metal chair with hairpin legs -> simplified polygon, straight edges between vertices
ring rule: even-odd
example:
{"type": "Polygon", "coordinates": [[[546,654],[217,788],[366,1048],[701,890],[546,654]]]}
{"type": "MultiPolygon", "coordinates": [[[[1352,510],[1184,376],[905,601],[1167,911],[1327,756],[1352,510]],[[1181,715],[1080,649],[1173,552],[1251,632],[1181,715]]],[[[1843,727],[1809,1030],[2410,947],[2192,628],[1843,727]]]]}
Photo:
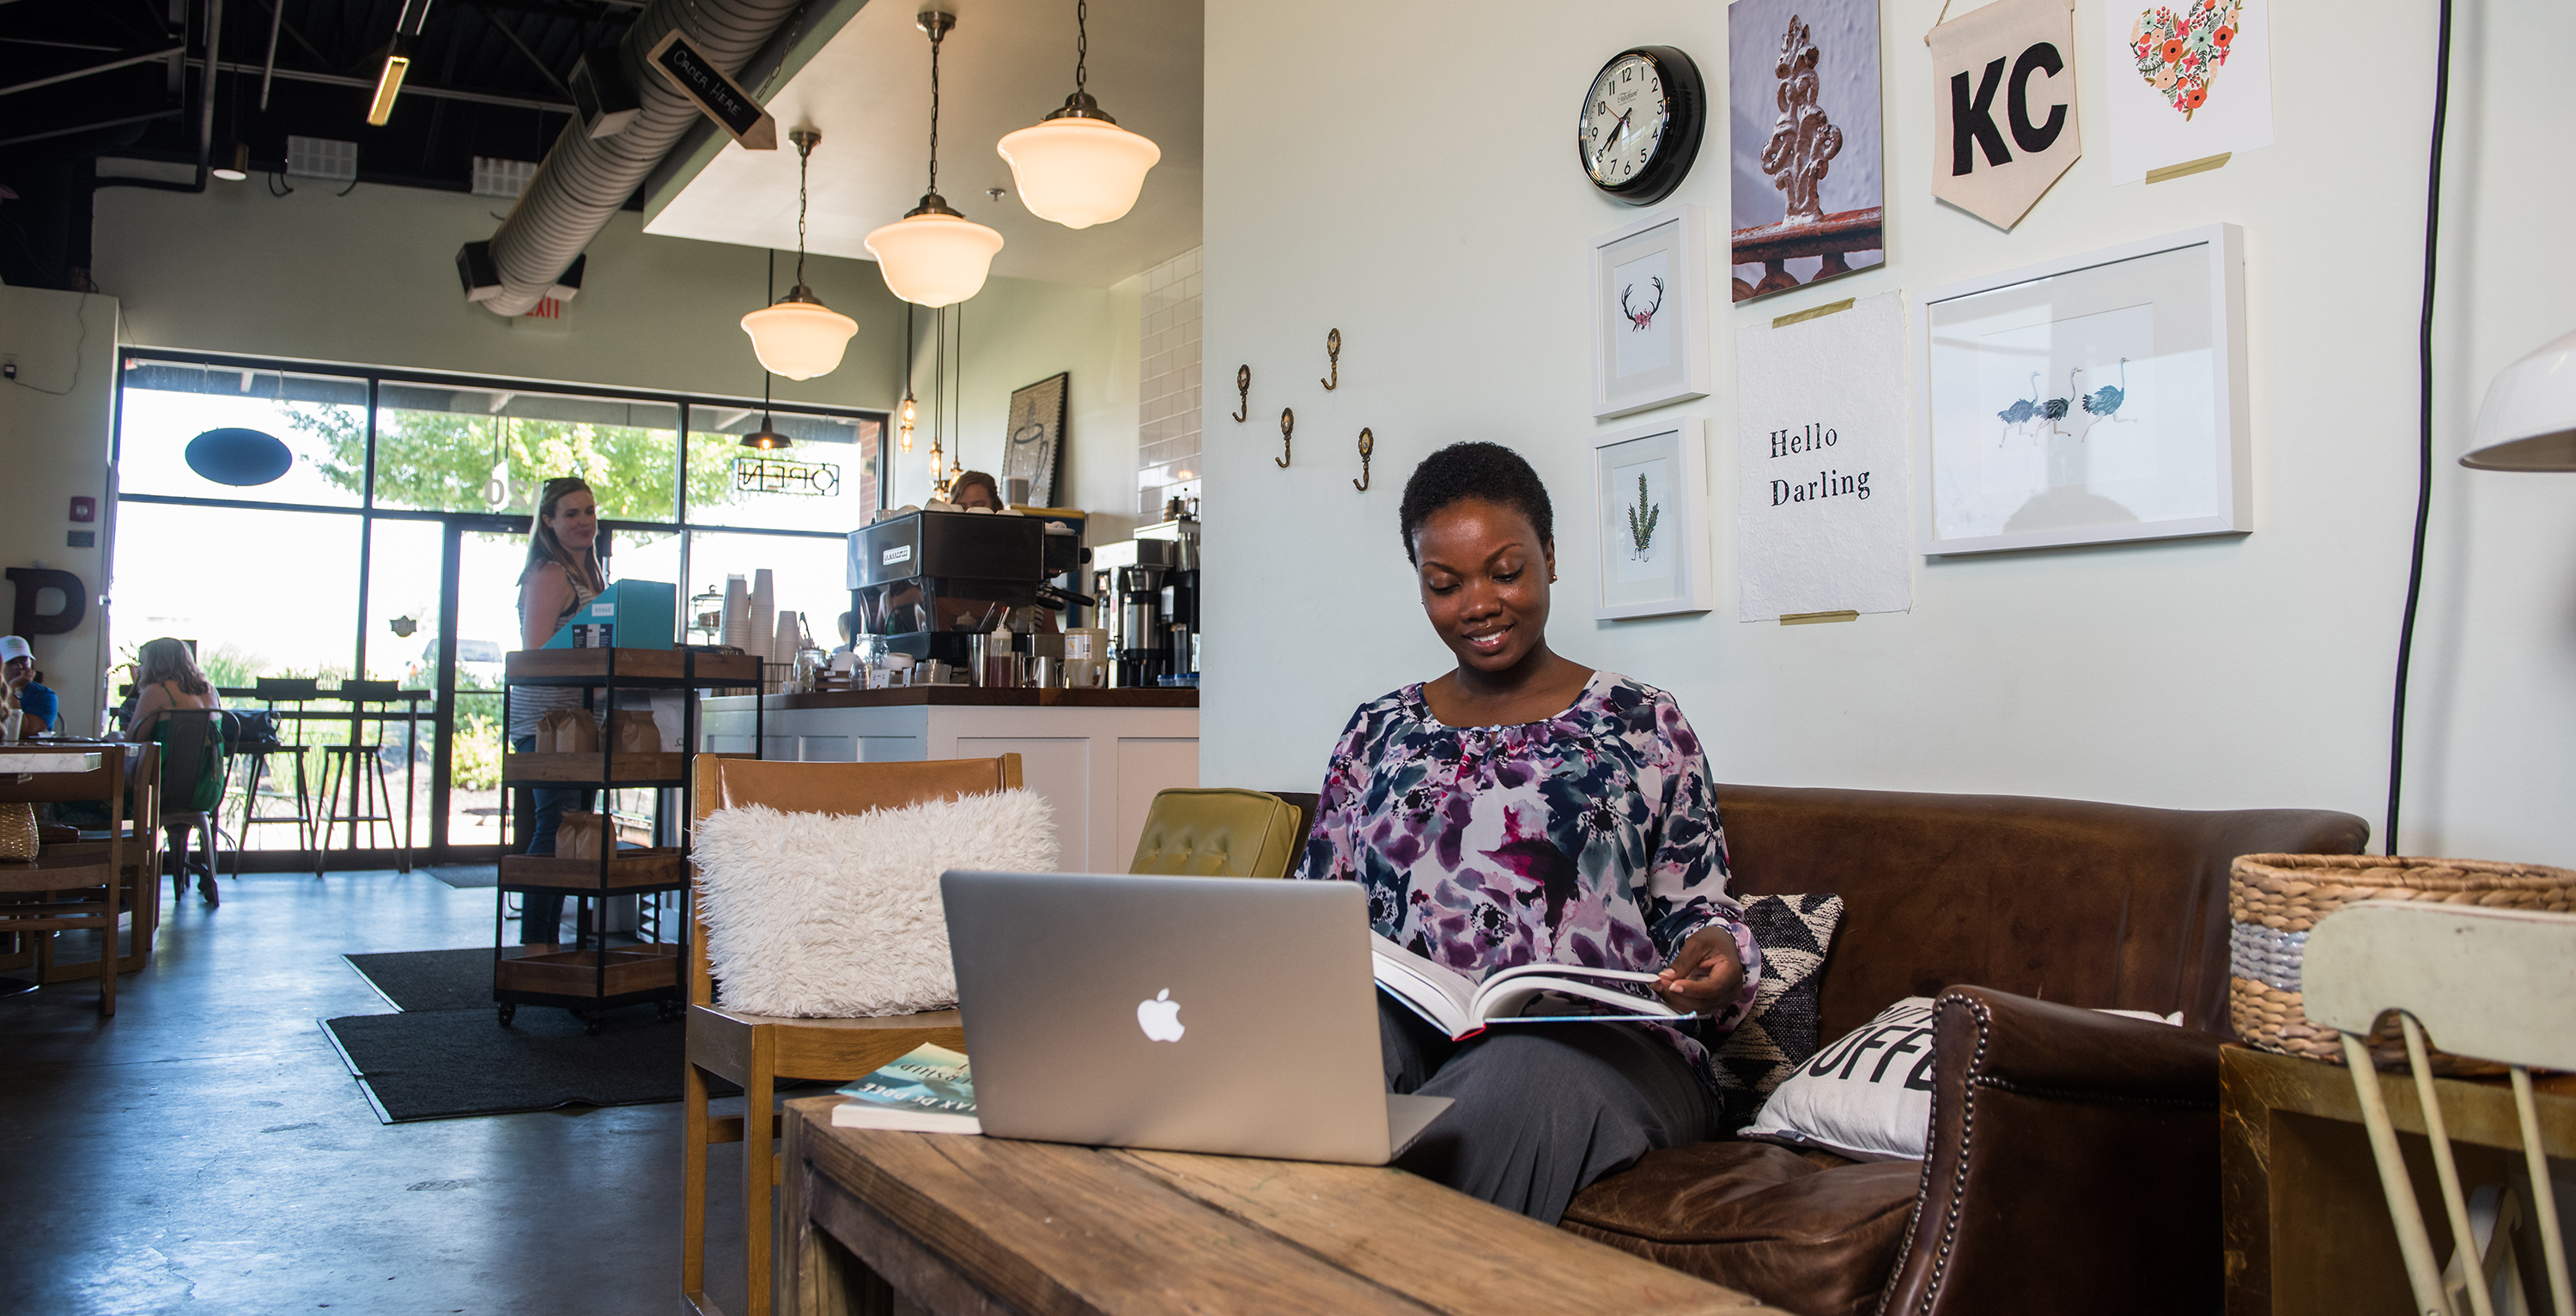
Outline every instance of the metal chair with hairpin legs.
{"type": "Polygon", "coordinates": [[[2575,1314],[2564,1241],[2531,1078],[2533,1067],[2576,1071],[2576,915],[2449,904],[2367,901],[2333,912],[2311,931],[2304,958],[2302,1008],[2309,1018],[2339,1031],[2418,1313],[2443,1316],[2477,1315],[2536,1308],[2514,1253],[2536,1232],[2555,1313],[2575,1314]],[[2528,1179],[2512,1181],[2481,1244],[2463,1192],[2431,1065],[2427,1032],[2448,1052],[2508,1065],[2528,1179]],[[2365,1037],[2387,1010],[2398,1013],[2450,1233],[2457,1250],[2455,1283],[2438,1263],[2365,1037]],[[2508,1222],[2516,1214],[2531,1225],[2518,1246],[2508,1222]]]}

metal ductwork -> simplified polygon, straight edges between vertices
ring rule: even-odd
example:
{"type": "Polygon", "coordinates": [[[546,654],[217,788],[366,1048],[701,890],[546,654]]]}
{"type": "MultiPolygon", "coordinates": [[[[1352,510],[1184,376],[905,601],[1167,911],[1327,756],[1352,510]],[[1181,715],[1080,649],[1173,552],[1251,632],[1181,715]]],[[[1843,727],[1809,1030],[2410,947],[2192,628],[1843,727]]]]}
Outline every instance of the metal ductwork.
{"type": "Polygon", "coordinates": [[[640,108],[618,128],[576,116],[548,152],[518,202],[488,243],[489,270],[498,277],[497,287],[476,290],[468,280],[468,295],[499,316],[518,316],[534,308],[700,116],[700,110],[648,64],[646,57],[668,32],[677,27],[727,76],[736,75],[799,8],[800,0],[652,0],[636,18],[616,52],[614,67],[640,108]],[[595,123],[612,135],[593,136],[595,123]]]}

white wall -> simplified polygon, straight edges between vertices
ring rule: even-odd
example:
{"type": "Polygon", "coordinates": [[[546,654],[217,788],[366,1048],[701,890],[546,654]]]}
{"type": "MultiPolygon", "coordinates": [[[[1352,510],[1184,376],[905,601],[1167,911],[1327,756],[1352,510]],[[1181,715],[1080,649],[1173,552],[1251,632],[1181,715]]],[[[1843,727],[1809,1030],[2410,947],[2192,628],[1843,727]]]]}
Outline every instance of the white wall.
{"type": "MultiPolygon", "coordinates": [[[[100,286],[127,305],[126,343],[370,366],[408,367],[531,380],[644,388],[757,399],[764,379],[738,318],[762,304],[767,255],[760,249],[644,235],[638,214],[620,211],[588,248],[583,286],[560,325],[500,318],[464,300],[453,261],[462,243],[489,238],[510,201],[452,193],[361,185],[344,198],[317,180],[295,180],[292,195],[272,197],[264,179],[215,184],[202,196],[122,187],[96,193],[93,269],[100,286]]],[[[901,396],[903,305],[887,292],[873,263],[818,256],[807,259],[807,281],[826,304],[860,322],[839,369],[814,381],[775,381],[777,399],[888,408],[901,396]]],[[[793,284],[793,252],[779,255],[778,290],[793,284]]]]}
{"type": "MultiPolygon", "coordinates": [[[[996,277],[963,306],[962,366],[950,366],[950,433],[964,440],[950,455],[966,467],[998,475],[1012,390],[1069,371],[1064,480],[1055,504],[1090,511],[1085,538],[1092,544],[1123,540],[1136,522],[1140,276],[1105,289],[996,277]]],[[[922,501],[929,489],[935,311],[916,314],[914,380],[920,418],[912,454],[897,453],[891,507],[922,501]]]]}
{"type": "MultiPolygon", "coordinates": [[[[1253,365],[1255,427],[1214,420],[1206,442],[1209,581],[1203,748],[1205,781],[1310,791],[1354,703],[1451,665],[1420,616],[1395,524],[1404,476],[1433,447],[1473,437],[1506,441],[1532,458],[1556,495],[1563,576],[1550,641],[1565,654],[1675,691],[1726,781],[2061,795],[2176,807],[2321,806],[2382,820],[2391,678],[2415,485],[2415,342],[2433,7],[2388,0],[2274,8],[2277,142],[2218,171],[2154,186],[2108,186],[2102,107],[2096,4],[2077,7],[2080,107],[2092,150],[2009,235],[1930,199],[1928,30],[1938,0],[1889,0],[1883,14],[1890,260],[1887,267],[1754,304],[1762,318],[1843,297],[1907,291],[2220,220],[2246,226],[2256,525],[2251,537],[1916,562],[1914,612],[1817,626],[1738,625],[1733,616],[1732,308],[1712,307],[1718,393],[1679,410],[1708,416],[1720,602],[1708,616],[1613,625],[1589,621],[1588,475],[1587,240],[1638,215],[1591,192],[1567,140],[1580,94],[1599,64],[1628,44],[1680,44],[1712,78],[1727,67],[1724,7],[1667,0],[1579,10],[1527,0],[1399,6],[1332,0],[1289,6],[1218,0],[1208,14],[1205,396],[1230,397],[1235,366],[1253,365]],[[1377,434],[1376,485],[1353,492],[1361,426],[1377,434]],[[1281,405],[1298,412],[1295,467],[1274,467],[1281,405]],[[1340,391],[1317,387],[1330,327],[1344,335],[1340,391]]],[[[2576,172],[2560,167],[2576,96],[2555,55],[2576,44],[2576,11],[2541,0],[2461,8],[2439,345],[2437,492],[2404,837],[2408,850],[2576,864],[2576,810],[2567,806],[2576,719],[2576,479],[2467,473],[2452,465],[2491,373],[2576,319],[2576,264],[2553,234],[2576,203],[2576,172]]],[[[1727,214],[1725,142],[1713,138],[1677,198],[1727,214]]]]}
{"type": "MultiPolygon", "coordinates": [[[[60,695],[61,729],[90,732],[97,724],[105,627],[101,602],[109,515],[104,437],[112,426],[115,402],[117,302],[108,297],[0,286],[0,357],[14,358],[19,371],[14,383],[0,384],[0,567],[40,566],[72,572],[87,586],[85,616],[70,633],[27,637],[47,685],[60,695]],[[70,498],[84,495],[98,500],[98,521],[80,526],[68,521],[70,498]],[[67,548],[67,534],[79,530],[97,532],[91,548],[67,548]]],[[[0,608],[15,609],[16,590],[0,581],[0,608]]],[[[13,613],[0,610],[0,631],[7,630],[13,613]]]]}

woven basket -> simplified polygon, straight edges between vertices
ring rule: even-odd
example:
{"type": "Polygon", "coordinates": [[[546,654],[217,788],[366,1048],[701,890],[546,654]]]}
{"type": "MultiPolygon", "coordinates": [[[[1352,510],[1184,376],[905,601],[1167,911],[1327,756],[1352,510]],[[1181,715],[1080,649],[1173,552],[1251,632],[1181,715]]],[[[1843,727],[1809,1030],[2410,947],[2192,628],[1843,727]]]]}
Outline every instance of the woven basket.
{"type": "Polygon", "coordinates": [[[39,836],[38,827],[31,805],[25,802],[0,801],[0,862],[30,862],[39,854],[39,836]]]}
{"type": "MultiPolygon", "coordinates": [[[[2466,860],[2373,856],[2258,854],[2236,858],[2231,869],[2231,1023],[2240,1039],[2261,1049],[2342,1064],[2343,1054],[2337,1031],[2308,1021],[2301,1008],[2301,970],[2307,937],[2318,920],[2344,906],[2366,900],[2410,900],[2559,912],[2576,911],[2576,872],[2549,867],[2466,860]]],[[[2408,1061],[2394,1015],[2384,1015],[2367,1040],[2377,1065],[2401,1069],[2408,1061]]],[[[2430,1057],[2435,1072],[2454,1075],[2502,1073],[2503,1066],[2436,1051],[2430,1057]]]]}

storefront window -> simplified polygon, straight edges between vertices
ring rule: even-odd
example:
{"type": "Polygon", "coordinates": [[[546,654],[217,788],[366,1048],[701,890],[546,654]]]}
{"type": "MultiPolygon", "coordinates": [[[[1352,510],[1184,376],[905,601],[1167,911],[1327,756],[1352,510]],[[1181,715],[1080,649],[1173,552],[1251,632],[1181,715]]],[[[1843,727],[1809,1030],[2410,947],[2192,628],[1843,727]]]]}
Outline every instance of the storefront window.
{"type": "MultiPolygon", "coordinates": [[[[881,487],[880,416],[797,409],[770,413],[795,446],[765,455],[739,443],[763,418],[745,404],[659,395],[616,397],[503,383],[317,370],[221,356],[138,352],[127,357],[119,409],[117,510],[109,619],[120,652],[163,634],[191,640],[216,686],[243,689],[263,676],[316,677],[326,693],[354,674],[444,695],[422,703],[421,731],[388,735],[385,762],[419,780],[409,813],[449,849],[507,844],[498,779],[500,682],[508,653],[525,645],[516,607],[531,512],[546,479],[573,474],[591,484],[603,519],[600,547],[611,579],[672,583],[680,597],[679,642],[719,640],[692,629],[697,595],[721,595],[727,575],[773,571],[779,610],[809,615],[808,633],[828,647],[847,603],[843,538],[873,517],[881,487]],[[272,479],[226,484],[242,463],[205,473],[189,464],[188,446],[212,428],[258,430],[233,451],[267,458],[272,479]],[[442,746],[451,765],[445,781],[431,782],[442,746]]],[[[307,744],[343,742],[346,718],[306,726],[307,744]]],[[[282,828],[263,830],[255,848],[295,845],[282,828]]]]}

